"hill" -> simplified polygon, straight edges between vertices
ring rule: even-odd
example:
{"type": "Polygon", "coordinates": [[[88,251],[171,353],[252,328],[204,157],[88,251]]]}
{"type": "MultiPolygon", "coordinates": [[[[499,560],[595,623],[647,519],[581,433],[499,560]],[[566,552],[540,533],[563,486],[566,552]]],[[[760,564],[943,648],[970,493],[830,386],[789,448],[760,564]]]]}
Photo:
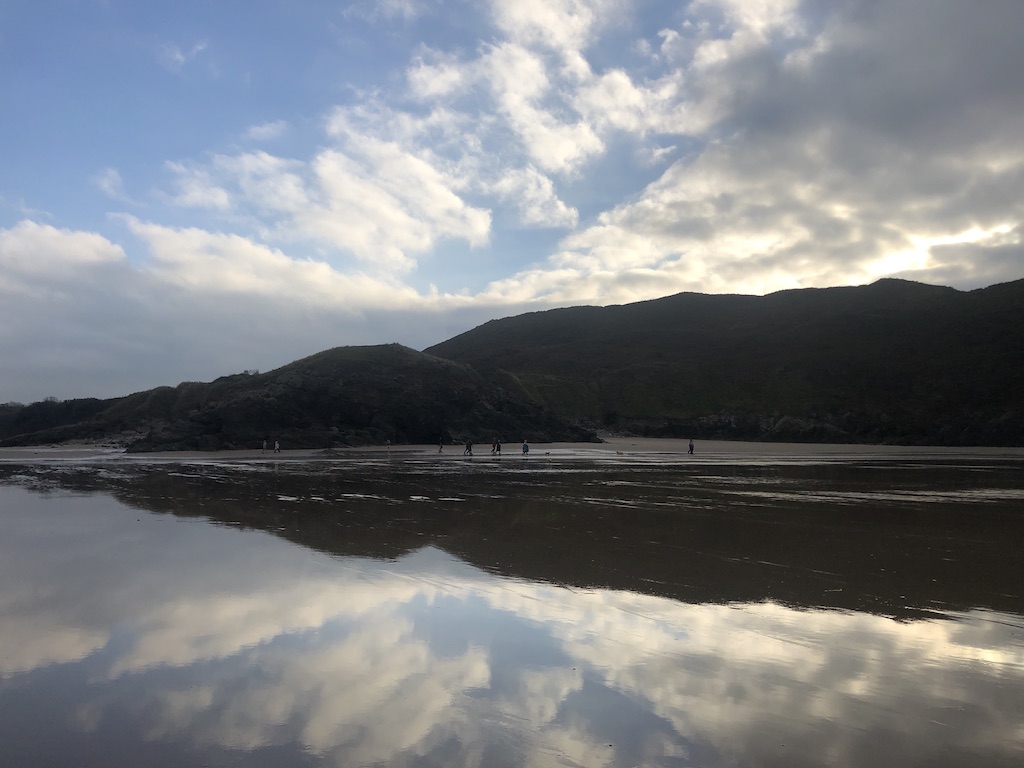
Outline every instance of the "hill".
{"type": "Polygon", "coordinates": [[[868,286],[783,291],[765,296],[680,294],[656,300],[618,306],[557,309],[493,321],[425,350],[431,354],[467,364],[494,380],[513,378],[527,393],[562,416],[597,426],[655,436],[964,445],[1024,445],[1024,280],[967,292],[886,278],[868,286]]]}
{"type": "Polygon", "coordinates": [[[393,443],[428,443],[489,439],[496,435],[507,440],[594,440],[593,433],[566,422],[519,392],[487,380],[467,366],[394,344],[368,347],[342,347],[319,353],[266,373],[247,373],[222,377],[210,383],[187,382],[110,400],[86,399],[0,407],[0,445],[23,445],[129,436],[129,451],[238,449],[256,447],[265,439],[279,439],[284,447],[322,447],[393,443]]]}

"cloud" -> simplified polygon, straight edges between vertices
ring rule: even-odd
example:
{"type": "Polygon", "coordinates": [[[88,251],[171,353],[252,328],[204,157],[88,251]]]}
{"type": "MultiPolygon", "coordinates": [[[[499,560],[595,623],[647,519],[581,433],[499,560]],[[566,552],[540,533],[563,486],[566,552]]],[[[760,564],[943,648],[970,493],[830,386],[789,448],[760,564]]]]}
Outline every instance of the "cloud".
{"type": "Polygon", "coordinates": [[[520,214],[520,221],[527,226],[552,227],[574,227],[578,221],[578,212],[567,205],[557,197],[552,180],[531,166],[527,168],[509,171],[493,185],[493,190],[498,196],[516,206],[520,214]]]}
{"type": "Polygon", "coordinates": [[[289,126],[287,120],[278,120],[250,126],[245,132],[244,135],[246,139],[259,142],[272,141],[281,138],[288,130],[289,126]]]}
{"type": "Polygon", "coordinates": [[[119,172],[113,168],[105,168],[94,177],[93,181],[95,185],[99,190],[112,199],[117,200],[127,200],[124,190],[123,181],[119,172]]]}
{"type": "Polygon", "coordinates": [[[123,228],[132,245],[130,258],[122,246],[97,233],[69,231],[30,221],[0,231],[0,357],[18,362],[0,372],[0,401],[32,402],[51,395],[61,397],[112,397],[184,380],[206,380],[225,373],[253,368],[268,370],[334,346],[398,341],[423,348],[492,318],[496,310],[467,296],[431,290],[420,293],[384,271],[373,274],[353,268],[338,269],[323,258],[298,256],[254,238],[191,227],[172,227],[120,214],[111,221],[123,228]]]}
{"type": "Polygon", "coordinates": [[[130,231],[145,242],[152,257],[146,270],[165,284],[184,289],[194,296],[205,294],[212,296],[234,294],[249,300],[286,304],[298,302],[307,307],[324,307],[347,313],[357,312],[364,308],[397,301],[403,304],[418,299],[415,292],[394,282],[384,282],[364,275],[337,272],[324,262],[291,258],[282,252],[236,235],[213,233],[194,228],[175,229],[140,221],[132,217],[124,217],[130,231]]]}
{"type": "Polygon", "coordinates": [[[197,59],[208,47],[206,41],[198,41],[185,49],[174,43],[165,43],[159,47],[157,56],[160,63],[169,73],[180,73],[186,65],[197,59]]]}
{"type": "Polygon", "coordinates": [[[406,74],[410,96],[415,99],[426,101],[437,99],[449,99],[466,92],[473,83],[474,74],[454,56],[441,52],[428,50],[415,57],[406,74]]]}
{"type": "Polygon", "coordinates": [[[429,253],[444,239],[464,240],[474,248],[488,244],[492,217],[488,209],[468,203],[459,192],[469,183],[458,163],[422,146],[424,135],[454,141],[456,129],[450,116],[436,111],[424,119],[413,120],[406,115],[338,108],[329,116],[327,131],[337,144],[306,160],[285,159],[262,151],[232,155],[215,155],[205,164],[168,163],[168,168],[177,176],[170,200],[180,207],[193,207],[230,216],[225,221],[235,227],[245,220],[257,236],[285,243],[315,245],[325,260],[343,263],[348,254],[368,269],[382,276],[411,271],[422,254],[429,253]],[[394,120],[383,137],[376,130],[393,116],[394,120]]]}
{"type": "Polygon", "coordinates": [[[170,203],[181,207],[211,209],[225,211],[231,208],[232,204],[228,192],[214,181],[209,172],[204,169],[175,162],[167,162],[165,166],[177,176],[176,183],[177,191],[170,196],[170,203]]]}
{"type": "Polygon", "coordinates": [[[584,121],[560,119],[553,111],[544,108],[542,104],[553,87],[541,57],[525,48],[510,42],[494,46],[482,62],[493,99],[503,119],[520,140],[531,159],[544,170],[565,173],[576,171],[590,158],[601,153],[605,147],[593,128],[584,121]]]}
{"type": "Polygon", "coordinates": [[[88,277],[90,270],[122,262],[126,256],[122,248],[95,233],[76,232],[24,219],[12,228],[0,231],[0,286],[7,290],[33,290],[33,279],[43,277],[65,284],[88,277]]]}
{"type": "Polygon", "coordinates": [[[432,328],[451,322],[429,306],[438,299],[425,299],[403,285],[357,273],[340,273],[323,262],[288,257],[282,252],[236,235],[217,234],[193,228],[175,229],[122,216],[125,227],[145,247],[128,258],[122,247],[96,233],[70,231],[28,221],[0,233],[0,355],[19,364],[4,367],[0,380],[0,400],[29,402],[51,395],[62,397],[115,396],[189,379],[199,380],[226,372],[250,368],[271,369],[308,354],[345,343],[372,343],[377,333],[397,340],[412,311],[420,313],[414,324],[424,336],[423,346],[445,336],[432,328]],[[364,312],[392,311],[371,321],[364,312]]]}
{"type": "Polygon", "coordinates": [[[524,0],[514,3],[492,0],[490,7],[497,29],[506,34],[510,40],[526,45],[534,45],[555,50],[568,60],[576,59],[587,46],[591,44],[602,27],[620,15],[621,4],[607,0],[596,0],[589,2],[582,0],[524,0]]]}
{"type": "MultiPolygon", "coordinates": [[[[1024,5],[998,0],[981,12],[951,0],[855,0],[841,5],[790,0],[701,0],[685,4],[526,0],[468,8],[405,2],[351,4],[340,13],[380,46],[381,74],[330,83],[338,103],[309,113],[244,113],[222,133],[254,144],[198,146],[178,158],[153,162],[166,175],[144,201],[148,220],[131,228],[117,216],[39,239],[32,257],[25,223],[6,228],[7,260],[58,259],[67,243],[89,243],[83,254],[118,248],[124,261],[73,267],[95,279],[81,284],[65,317],[69,327],[129,307],[140,308],[139,327],[191,328],[172,314],[216,314],[211,297],[230,295],[240,316],[274,300],[269,286],[281,285],[277,308],[305,300],[339,339],[417,342],[429,327],[465,331],[437,313],[444,306],[484,320],[519,309],[641,300],[681,291],[765,293],[780,289],[866,283],[888,274],[966,288],[1021,278],[1020,235],[1024,214],[1024,79],[1024,55],[1013,34],[1024,25],[1024,5]],[[337,310],[333,297],[353,296],[357,313],[378,305],[420,314],[404,328],[397,320],[337,310]],[[323,134],[305,147],[289,126],[320,119],[323,134]],[[289,155],[255,149],[287,133],[289,155]],[[172,292],[170,308],[153,299],[155,285],[172,292]],[[467,14],[457,25],[444,23],[448,12],[467,14]]],[[[134,206],[118,170],[104,157],[90,182],[110,200],[134,206]]],[[[60,277],[25,273],[0,276],[7,289],[42,297],[60,285],[60,277]]],[[[160,54],[167,69],[180,72],[210,53],[205,42],[164,46],[160,54]]],[[[93,334],[124,338],[107,320],[93,334]]],[[[308,326],[295,315],[293,330],[309,340],[308,326]]],[[[285,350],[286,323],[273,330],[285,350]]],[[[51,214],[31,214],[33,222],[60,220],[51,214]]]]}
{"type": "Polygon", "coordinates": [[[300,217],[300,223],[324,239],[352,251],[360,259],[392,269],[407,270],[413,266],[412,256],[428,251],[442,238],[465,239],[471,246],[482,246],[488,242],[491,218],[489,211],[467,204],[453,188],[457,183],[442,168],[394,143],[367,136],[350,134],[345,137],[346,152],[329,150],[317,156],[314,169],[325,204],[300,217]]]}
{"type": "Polygon", "coordinates": [[[691,137],[690,149],[633,200],[617,205],[565,240],[545,265],[495,284],[503,292],[517,292],[516,284],[559,301],[608,301],[613,297],[642,298],[654,285],[631,291],[646,270],[657,270],[662,294],[683,290],[763,293],[785,288],[865,283],[891,273],[933,282],[956,277],[962,285],[1020,277],[1013,241],[989,252],[994,258],[974,276],[967,260],[952,269],[946,262],[969,252],[943,247],[976,230],[978,238],[1016,228],[1021,220],[1024,164],[1007,130],[1024,123],[1024,91],[1018,81],[1003,75],[1014,69],[1015,47],[1002,38],[1020,12],[1005,4],[985,18],[948,4],[933,14],[914,2],[890,4],[872,14],[858,7],[816,19],[797,17],[794,4],[695,3],[685,25],[662,32],[662,51],[674,63],[659,81],[664,98],[651,101],[628,77],[609,71],[580,90],[576,103],[599,124],[602,104],[620,104],[618,112],[605,112],[607,122],[630,130],[691,137]],[[692,145],[692,136],[712,139],[704,145],[692,145]],[[980,60],[971,53],[981,45],[986,51],[980,60]]]}

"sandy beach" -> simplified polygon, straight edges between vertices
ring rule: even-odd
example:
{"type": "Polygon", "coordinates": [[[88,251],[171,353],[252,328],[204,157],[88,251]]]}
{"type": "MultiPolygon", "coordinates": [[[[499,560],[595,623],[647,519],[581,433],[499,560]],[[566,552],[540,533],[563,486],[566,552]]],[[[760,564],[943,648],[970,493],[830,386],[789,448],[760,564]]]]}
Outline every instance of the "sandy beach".
{"type": "MultiPolygon", "coordinates": [[[[304,461],[325,460],[369,454],[447,458],[463,457],[463,445],[446,445],[440,453],[436,445],[407,445],[340,447],[329,449],[282,449],[277,453],[257,447],[249,450],[193,451],[126,453],[124,447],[107,444],[63,444],[57,445],[0,448],[0,463],[130,461],[162,460],[167,461],[304,461]]],[[[726,441],[695,441],[694,459],[705,457],[725,458],[731,456],[748,459],[759,455],[774,458],[804,456],[897,456],[917,453],[1024,456],[1024,447],[949,447],[726,441]]],[[[580,458],[638,454],[684,455],[688,454],[688,440],[678,439],[610,436],[599,443],[556,442],[530,444],[530,456],[544,455],[580,458]]],[[[522,455],[520,442],[503,443],[503,457],[518,457],[522,455]]],[[[491,457],[489,442],[474,443],[474,457],[491,457]]]]}

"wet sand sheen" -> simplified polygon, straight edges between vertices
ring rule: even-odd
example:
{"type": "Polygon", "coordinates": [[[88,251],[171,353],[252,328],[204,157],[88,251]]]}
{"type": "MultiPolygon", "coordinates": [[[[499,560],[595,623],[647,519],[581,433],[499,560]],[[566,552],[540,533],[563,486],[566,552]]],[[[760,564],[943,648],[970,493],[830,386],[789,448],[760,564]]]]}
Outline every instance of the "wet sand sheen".
{"type": "MultiPolygon", "coordinates": [[[[246,450],[160,452],[127,454],[122,446],[103,444],[62,444],[45,446],[0,447],[0,462],[27,462],[52,460],[77,461],[124,459],[233,460],[310,460],[357,455],[388,454],[446,458],[463,457],[463,444],[446,445],[440,453],[437,445],[407,445],[339,447],[331,449],[284,448],[278,453],[258,448],[246,450]]],[[[951,455],[1024,457],[1024,448],[1004,447],[953,447],[846,444],[748,442],[743,441],[697,440],[693,457],[761,456],[767,459],[797,456],[862,456],[951,455]]],[[[542,455],[607,457],[613,455],[650,454],[679,455],[688,454],[688,440],[634,437],[605,437],[601,443],[530,443],[530,456],[542,455]]],[[[502,456],[522,457],[521,442],[502,443],[502,456]]],[[[474,457],[490,457],[490,441],[474,443],[474,457]]]]}
{"type": "Polygon", "coordinates": [[[1024,605],[1019,578],[1024,517],[1024,458],[1016,451],[701,443],[690,457],[685,444],[629,440],[618,444],[533,446],[528,460],[514,454],[437,457],[437,446],[347,451],[328,457],[312,453],[133,456],[56,450],[27,457],[0,454],[0,652],[0,738],[14,764],[140,765],[552,765],[1019,766],[1024,759],[1024,605]]]}

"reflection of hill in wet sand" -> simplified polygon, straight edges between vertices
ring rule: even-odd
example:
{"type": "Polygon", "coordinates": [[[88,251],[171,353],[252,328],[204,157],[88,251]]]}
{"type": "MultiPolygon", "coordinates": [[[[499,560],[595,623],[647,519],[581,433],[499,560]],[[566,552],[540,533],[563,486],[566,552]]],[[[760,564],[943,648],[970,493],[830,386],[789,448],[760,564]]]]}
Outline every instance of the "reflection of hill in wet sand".
{"type": "Polygon", "coordinates": [[[1023,606],[1018,584],[1019,542],[1024,529],[1020,452],[942,452],[814,446],[777,446],[770,456],[752,454],[766,445],[698,443],[696,456],[685,456],[686,442],[648,444],[633,440],[593,447],[565,445],[536,446],[527,460],[514,454],[495,460],[487,454],[468,460],[452,453],[353,451],[344,459],[325,461],[237,461],[237,456],[191,463],[116,461],[94,466],[38,465],[30,482],[113,494],[121,501],[146,510],[210,518],[226,525],[257,528],[331,554],[392,559],[431,543],[483,569],[514,576],[582,587],[599,586],[665,596],[689,602],[752,602],[769,599],[797,606],[824,606],[907,616],[934,609],[985,607],[1016,612],[1023,606]]]}
{"type": "MultiPolygon", "coordinates": [[[[1020,615],[979,610],[931,620],[905,621],[847,611],[796,609],[776,603],[691,604],[633,591],[567,588],[532,580],[497,578],[430,545],[395,560],[325,557],[267,535],[137,513],[102,494],[31,494],[22,488],[0,487],[5,535],[0,536],[0,679],[0,740],[7,765],[177,766],[182,765],[310,766],[681,765],[819,766],[822,754],[842,766],[1020,766],[1023,714],[1020,615]]],[[[245,485],[241,474],[206,465],[211,483],[245,485]]],[[[312,505],[291,501],[304,511],[284,519],[284,528],[304,527],[312,505]]],[[[176,466],[186,484],[197,468],[176,466]]]]}

